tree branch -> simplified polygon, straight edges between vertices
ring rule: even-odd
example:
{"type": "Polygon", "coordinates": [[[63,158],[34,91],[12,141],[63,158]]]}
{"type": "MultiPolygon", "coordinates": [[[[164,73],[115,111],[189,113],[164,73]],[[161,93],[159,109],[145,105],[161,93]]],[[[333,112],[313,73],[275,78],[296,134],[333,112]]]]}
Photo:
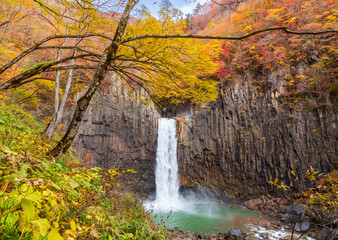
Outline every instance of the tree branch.
{"type": "Polygon", "coordinates": [[[85,112],[91,100],[97,89],[106,75],[113,59],[115,59],[119,46],[122,41],[128,22],[131,11],[138,1],[139,0],[128,0],[126,4],[125,8],[115,32],[113,40],[103,53],[94,75],[91,83],[86,92],[77,102],[72,119],[68,127],[67,131],[63,137],[58,143],[49,153],[50,156],[54,158],[59,158],[63,153],[67,151],[76,135],[85,112]]]}
{"type": "Polygon", "coordinates": [[[67,66],[63,66],[52,68],[47,69],[43,72],[53,72],[59,70],[67,70],[74,69],[72,70],[81,69],[86,69],[93,70],[97,69],[97,66],[90,66],[74,65],[69,65],[67,66]]]}
{"type": "Polygon", "coordinates": [[[102,55],[98,53],[93,52],[86,50],[83,49],[79,47],[75,46],[42,46],[44,47],[38,47],[36,50],[54,49],[70,49],[79,51],[87,53],[97,57],[98,58],[100,58],[102,55]]]}
{"type": "Polygon", "coordinates": [[[112,41],[112,39],[102,34],[86,34],[82,35],[56,35],[48,37],[35,44],[35,45],[28,49],[24,51],[12,60],[0,68],[0,74],[1,74],[9,68],[25,57],[32,52],[38,50],[41,45],[51,40],[62,38],[81,38],[96,37],[100,37],[112,41]]]}
{"type": "Polygon", "coordinates": [[[10,23],[10,21],[6,21],[1,23],[0,22],[0,27],[4,26],[5,25],[10,23]]]}
{"type": "Polygon", "coordinates": [[[62,14],[60,14],[55,11],[43,3],[37,0],[32,0],[35,2],[39,5],[40,5],[40,7],[44,9],[48,12],[50,12],[56,16],[63,17],[67,18],[75,22],[76,22],[76,19],[74,19],[70,17],[66,16],[62,14]]]}
{"type": "Polygon", "coordinates": [[[338,33],[338,31],[336,30],[330,30],[315,32],[298,32],[289,30],[287,27],[271,27],[273,28],[268,28],[255,31],[246,35],[240,36],[223,36],[207,35],[185,34],[170,34],[166,35],[156,34],[149,34],[136,36],[128,38],[122,41],[122,43],[143,39],[154,38],[162,39],[183,38],[207,39],[226,40],[242,40],[261,33],[266,32],[275,31],[279,30],[284,32],[288,34],[303,35],[317,35],[329,33],[338,33]]]}
{"type": "Polygon", "coordinates": [[[21,83],[24,84],[37,80],[46,80],[54,82],[54,80],[49,78],[43,77],[37,77],[35,78],[31,78],[26,80],[21,83]]]}
{"type": "Polygon", "coordinates": [[[49,68],[55,65],[66,62],[72,59],[81,58],[88,56],[93,56],[90,54],[82,54],[84,55],[73,56],[64,58],[59,61],[47,63],[43,64],[43,63],[37,66],[11,78],[5,82],[1,84],[0,85],[0,91],[1,91],[20,86],[23,84],[24,80],[28,79],[33,76],[34,76],[43,72],[49,68]]]}

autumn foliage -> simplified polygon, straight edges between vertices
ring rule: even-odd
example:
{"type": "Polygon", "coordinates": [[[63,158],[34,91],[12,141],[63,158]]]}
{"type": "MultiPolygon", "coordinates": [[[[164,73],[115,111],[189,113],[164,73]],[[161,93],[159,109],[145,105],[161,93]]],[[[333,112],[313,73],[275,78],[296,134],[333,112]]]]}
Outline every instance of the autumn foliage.
{"type": "MultiPolygon", "coordinates": [[[[328,97],[337,96],[337,75],[338,71],[337,58],[337,34],[330,34],[319,36],[307,36],[289,35],[277,31],[272,34],[264,33],[253,37],[241,42],[224,42],[220,53],[219,70],[214,73],[221,79],[232,81],[239,80],[249,74],[255,79],[252,83],[264,96],[268,83],[268,75],[277,70],[281,72],[280,80],[284,82],[282,93],[286,105],[291,106],[305,98],[314,98],[318,100],[315,106],[325,103],[328,97]]],[[[209,9],[203,13],[192,17],[191,23],[197,22],[197,29],[203,34],[230,35],[239,35],[268,27],[285,26],[294,31],[315,31],[331,29],[337,29],[337,22],[338,12],[334,1],[330,0],[284,0],[280,1],[270,0],[261,1],[249,0],[241,3],[233,13],[229,15],[229,9],[224,8],[225,1],[217,1],[221,4],[211,4],[204,7],[209,9]],[[205,20],[203,24],[199,24],[202,18],[205,20]],[[199,29],[202,25],[204,29],[199,29]]],[[[191,28],[195,30],[196,26],[191,28]]]]}
{"type": "MultiPolygon", "coordinates": [[[[28,77],[29,84],[20,85],[5,96],[16,102],[25,103],[28,108],[35,110],[39,108],[48,116],[53,108],[53,99],[54,81],[57,74],[57,69],[61,69],[61,75],[60,94],[64,89],[69,69],[70,61],[66,61],[60,64],[56,64],[58,55],[61,59],[71,56],[76,50],[75,72],[68,104],[72,104],[75,95],[88,85],[93,75],[102,53],[109,43],[109,37],[112,37],[117,26],[118,10],[123,4],[113,4],[109,5],[111,11],[101,12],[97,9],[93,9],[87,6],[79,6],[75,1],[14,1],[3,0],[0,11],[3,12],[1,22],[6,23],[2,26],[3,34],[0,49],[4,53],[0,59],[0,65],[3,66],[24,51],[48,36],[59,35],[79,35],[102,34],[102,36],[87,37],[82,39],[70,38],[56,38],[41,45],[37,51],[21,60],[3,73],[0,77],[0,83],[5,82],[29,70],[35,69],[47,64],[54,64],[41,73],[28,77]]],[[[209,101],[215,100],[217,96],[217,83],[209,77],[218,68],[214,61],[218,53],[218,44],[211,43],[205,44],[199,40],[187,39],[176,40],[168,39],[143,39],[119,46],[117,57],[108,69],[115,73],[115,77],[123,78],[132,88],[145,88],[152,96],[155,104],[160,105],[164,101],[168,100],[172,103],[187,101],[200,104],[209,101]]],[[[184,33],[186,25],[185,21],[179,17],[177,10],[171,7],[166,9],[162,8],[161,19],[154,18],[146,11],[140,12],[138,17],[131,18],[125,36],[127,37],[151,33],[162,34],[184,33]]],[[[112,80],[107,78],[101,85],[101,89],[107,88],[112,80]]]]}

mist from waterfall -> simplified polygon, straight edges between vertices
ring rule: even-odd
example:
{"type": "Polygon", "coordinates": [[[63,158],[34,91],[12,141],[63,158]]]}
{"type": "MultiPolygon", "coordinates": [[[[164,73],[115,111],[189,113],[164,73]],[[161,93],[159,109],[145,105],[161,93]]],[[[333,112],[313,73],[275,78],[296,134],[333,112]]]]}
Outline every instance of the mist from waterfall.
{"type": "MultiPolygon", "coordinates": [[[[184,231],[212,233],[226,232],[233,227],[240,229],[244,229],[247,231],[263,232],[260,227],[251,223],[266,222],[266,220],[260,217],[258,213],[244,210],[239,208],[226,206],[213,201],[205,196],[200,196],[190,193],[184,197],[179,194],[179,182],[177,152],[176,119],[158,118],[158,128],[157,143],[155,176],[156,190],[156,200],[145,202],[144,207],[149,210],[152,210],[155,217],[155,222],[160,223],[166,220],[166,227],[170,229],[177,227],[184,231]]],[[[286,236],[290,234],[284,231],[270,231],[271,235],[271,239],[278,239],[282,236],[286,236]]],[[[264,231],[269,231],[265,228],[264,231]]]]}

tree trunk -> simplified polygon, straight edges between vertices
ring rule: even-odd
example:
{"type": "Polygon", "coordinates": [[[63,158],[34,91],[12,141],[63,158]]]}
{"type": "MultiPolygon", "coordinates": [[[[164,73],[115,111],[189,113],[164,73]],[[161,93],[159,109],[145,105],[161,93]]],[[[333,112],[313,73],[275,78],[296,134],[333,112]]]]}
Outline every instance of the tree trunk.
{"type": "MultiPolygon", "coordinates": [[[[65,88],[60,104],[56,105],[56,101],[55,104],[55,110],[54,115],[52,120],[47,127],[44,132],[44,136],[48,138],[52,137],[55,131],[55,130],[60,123],[62,119],[65,105],[70,89],[71,88],[74,69],[70,69],[69,73],[68,74],[67,82],[65,88]]],[[[75,64],[75,59],[74,58],[71,62],[71,66],[75,64]]],[[[74,51],[73,56],[76,56],[76,51],[74,51]]],[[[81,39],[76,43],[75,47],[78,43],[80,43],[81,39]]],[[[59,91],[55,88],[55,92],[59,91]]],[[[55,101],[57,100],[55,97],[55,101]]]]}
{"type": "Polygon", "coordinates": [[[68,127],[67,131],[63,137],[53,149],[49,153],[50,156],[56,159],[60,158],[68,149],[76,135],[86,110],[92,98],[100,84],[106,75],[108,68],[115,57],[119,46],[121,42],[129,19],[130,13],[133,8],[138,1],[139,0],[128,0],[125,8],[118,25],[112,42],[105,50],[101,58],[100,62],[94,75],[91,83],[85,95],[81,97],[78,101],[70,124],[68,127]]]}
{"type": "MultiPolygon", "coordinates": [[[[55,112],[52,120],[49,124],[47,128],[45,129],[44,134],[45,137],[50,138],[52,137],[55,131],[55,130],[60,123],[62,119],[65,105],[70,89],[71,88],[73,75],[74,69],[70,69],[70,72],[69,72],[67,81],[65,89],[59,106],[58,105],[58,110],[55,112]]],[[[75,63],[75,59],[74,59],[71,64],[74,65],[75,63]]]]}
{"type": "MultiPolygon", "coordinates": [[[[44,136],[48,138],[51,138],[53,135],[55,128],[57,127],[56,122],[58,118],[59,106],[60,85],[60,78],[61,72],[59,69],[56,74],[55,81],[54,100],[54,115],[52,120],[47,127],[44,132],[44,136]]],[[[61,59],[62,53],[62,49],[60,48],[57,53],[57,61],[60,61],[61,59]]],[[[63,42],[61,46],[64,47],[68,42],[68,38],[66,38],[64,42],[63,42]]],[[[60,67],[60,64],[57,64],[57,67],[60,67]]],[[[68,35],[68,31],[67,29],[67,33],[68,35]]]]}

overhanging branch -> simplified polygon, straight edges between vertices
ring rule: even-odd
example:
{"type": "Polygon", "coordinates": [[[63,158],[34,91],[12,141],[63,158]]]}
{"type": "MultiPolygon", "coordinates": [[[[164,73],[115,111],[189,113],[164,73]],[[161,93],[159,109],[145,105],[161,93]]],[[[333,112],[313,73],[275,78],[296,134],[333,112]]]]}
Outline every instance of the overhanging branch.
{"type": "Polygon", "coordinates": [[[9,62],[1,67],[0,70],[0,74],[1,74],[8,69],[32,52],[37,50],[41,47],[40,46],[47,42],[55,39],[70,38],[82,38],[95,37],[99,37],[113,41],[112,40],[112,39],[102,34],[85,34],[81,35],[56,35],[48,37],[35,44],[35,45],[28,49],[27,49],[20,54],[9,62]]]}
{"type": "Polygon", "coordinates": [[[154,38],[163,39],[185,38],[204,39],[226,40],[242,40],[250,37],[264,32],[277,31],[279,30],[284,32],[288,34],[303,35],[318,35],[330,33],[338,33],[338,31],[336,30],[330,30],[314,32],[302,32],[292,31],[290,30],[286,27],[271,27],[273,28],[268,28],[255,31],[246,35],[240,36],[223,36],[207,35],[185,34],[170,34],[166,35],[156,34],[151,34],[141,35],[133,37],[128,38],[122,41],[122,43],[124,43],[142,39],[154,38]]]}
{"type": "Polygon", "coordinates": [[[83,58],[88,56],[92,56],[92,54],[84,54],[82,55],[72,56],[64,58],[58,61],[46,63],[45,64],[43,63],[33,68],[23,72],[19,74],[0,84],[0,91],[3,91],[8,89],[17,87],[22,85],[24,81],[45,71],[53,66],[66,62],[73,59],[83,58]]]}

